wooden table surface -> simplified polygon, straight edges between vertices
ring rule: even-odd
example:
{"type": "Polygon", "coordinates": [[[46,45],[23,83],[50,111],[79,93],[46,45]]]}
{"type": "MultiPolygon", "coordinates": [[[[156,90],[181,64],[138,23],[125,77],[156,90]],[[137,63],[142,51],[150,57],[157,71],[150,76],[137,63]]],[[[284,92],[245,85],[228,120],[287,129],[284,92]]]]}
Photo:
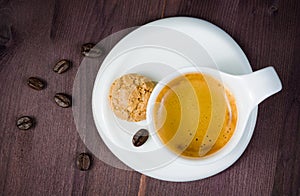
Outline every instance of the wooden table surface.
{"type": "Polygon", "coordinates": [[[150,1],[130,0],[104,0],[94,1],[66,0],[42,1],[0,0],[0,154],[0,195],[300,195],[300,47],[300,0],[268,0],[264,1],[252,0],[245,1],[237,0],[154,0],[150,1]],[[254,71],[270,65],[275,67],[283,83],[283,90],[265,101],[259,107],[258,118],[254,134],[248,147],[239,160],[228,169],[215,176],[202,180],[184,183],[165,182],[141,175],[137,172],[118,169],[110,166],[94,157],[93,164],[89,171],[79,171],[75,165],[75,158],[80,152],[89,152],[76,131],[71,108],[58,108],[52,100],[55,92],[65,92],[71,94],[74,79],[82,58],[80,51],[81,44],[88,42],[97,42],[111,34],[130,27],[142,25],[148,22],[171,16],[191,16],[207,20],[222,28],[236,40],[247,56],[254,71]],[[37,123],[33,129],[26,131],[19,131],[15,125],[17,118],[23,115],[35,116],[37,123]],[[75,65],[62,76],[51,71],[53,64],[63,58],[71,59],[75,65]],[[27,88],[26,79],[31,76],[38,76],[45,79],[48,84],[46,90],[36,91],[27,88]]]}

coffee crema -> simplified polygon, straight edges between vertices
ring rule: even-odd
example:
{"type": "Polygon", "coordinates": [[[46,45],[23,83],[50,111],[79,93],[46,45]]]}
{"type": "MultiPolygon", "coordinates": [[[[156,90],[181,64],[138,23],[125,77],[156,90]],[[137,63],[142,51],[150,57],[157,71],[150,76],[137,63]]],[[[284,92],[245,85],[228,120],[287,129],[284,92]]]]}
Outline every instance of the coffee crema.
{"type": "Polygon", "coordinates": [[[197,158],[204,157],[218,151],[228,143],[234,132],[237,122],[237,109],[235,100],[230,91],[223,86],[218,80],[206,74],[198,73],[189,73],[178,77],[169,82],[160,92],[156,99],[156,103],[153,109],[153,117],[154,125],[159,137],[164,145],[169,149],[175,153],[186,158],[197,158]]]}

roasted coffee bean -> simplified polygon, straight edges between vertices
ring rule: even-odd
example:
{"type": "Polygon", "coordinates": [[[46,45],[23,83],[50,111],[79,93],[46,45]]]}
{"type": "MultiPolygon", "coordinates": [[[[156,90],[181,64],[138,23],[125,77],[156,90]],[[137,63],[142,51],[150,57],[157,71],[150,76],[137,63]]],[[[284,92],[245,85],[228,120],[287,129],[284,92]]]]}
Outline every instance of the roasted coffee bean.
{"type": "Polygon", "coordinates": [[[65,108],[70,107],[71,105],[71,96],[68,95],[63,93],[57,93],[54,97],[55,103],[59,106],[65,108]]]}
{"type": "Polygon", "coordinates": [[[18,119],[17,120],[16,124],[19,129],[23,130],[27,130],[31,128],[34,124],[34,119],[31,117],[27,116],[23,116],[18,119]]]}
{"type": "Polygon", "coordinates": [[[149,134],[148,130],[144,129],[140,129],[133,137],[132,142],[134,146],[138,147],[144,144],[147,140],[149,136],[149,134]]]}
{"type": "Polygon", "coordinates": [[[94,43],[85,43],[87,44],[83,44],[81,47],[81,51],[82,55],[87,56],[88,56],[88,54],[95,45],[94,43]]]}
{"type": "Polygon", "coordinates": [[[91,158],[89,154],[85,153],[82,153],[78,155],[76,159],[76,165],[79,170],[84,171],[88,170],[90,168],[91,164],[91,158]]]}
{"type": "Polygon", "coordinates": [[[54,68],[53,66],[53,71],[58,73],[59,74],[66,72],[72,65],[71,61],[63,59],[64,60],[61,60],[55,64],[54,68]]]}
{"type": "Polygon", "coordinates": [[[83,56],[90,57],[99,57],[103,52],[101,48],[99,48],[99,46],[94,45],[96,44],[90,43],[85,43],[87,44],[83,44],[81,47],[81,53],[83,56]]]}
{"type": "Polygon", "coordinates": [[[43,82],[43,80],[36,77],[32,77],[28,78],[27,82],[28,86],[32,88],[33,89],[37,90],[41,90],[45,88],[46,84],[44,80],[43,82]]]}

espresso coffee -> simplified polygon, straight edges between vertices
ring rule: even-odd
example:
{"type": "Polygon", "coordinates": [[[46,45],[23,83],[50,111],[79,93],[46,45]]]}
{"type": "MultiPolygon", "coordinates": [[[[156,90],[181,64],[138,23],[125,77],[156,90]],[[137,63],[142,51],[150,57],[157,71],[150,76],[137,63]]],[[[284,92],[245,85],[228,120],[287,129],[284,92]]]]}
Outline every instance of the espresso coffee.
{"type": "Polygon", "coordinates": [[[190,73],[178,77],[171,81],[162,89],[157,97],[153,112],[154,121],[154,125],[159,137],[164,145],[175,153],[186,158],[197,158],[204,157],[218,151],[228,143],[234,132],[237,121],[237,109],[235,100],[230,91],[223,86],[218,80],[209,75],[198,73],[190,73]]]}

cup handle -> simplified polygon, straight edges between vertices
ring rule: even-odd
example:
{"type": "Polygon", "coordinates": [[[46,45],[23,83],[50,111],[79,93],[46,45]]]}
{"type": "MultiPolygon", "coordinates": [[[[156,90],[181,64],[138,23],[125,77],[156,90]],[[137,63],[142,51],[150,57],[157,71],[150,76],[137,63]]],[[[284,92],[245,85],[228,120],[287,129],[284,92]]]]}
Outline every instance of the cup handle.
{"type": "Polygon", "coordinates": [[[277,74],[274,68],[270,66],[246,75],[243,75],[242,78],[243,81],[246,86],[249,93],[249,96],[252,108],[256,106],[264,100],[270,96],[278,92],[282,89],[282,85],[280,79],[277,74]]]}

